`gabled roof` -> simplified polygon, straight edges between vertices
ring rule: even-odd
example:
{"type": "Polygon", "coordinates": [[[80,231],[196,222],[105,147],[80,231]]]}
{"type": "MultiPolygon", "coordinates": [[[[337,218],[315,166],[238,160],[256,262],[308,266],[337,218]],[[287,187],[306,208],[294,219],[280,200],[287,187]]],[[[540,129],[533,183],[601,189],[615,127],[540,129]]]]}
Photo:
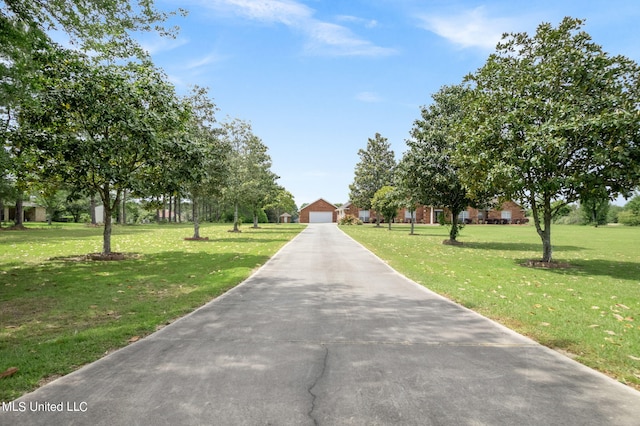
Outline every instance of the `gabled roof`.
{"type": "Polygon", "coordinates": [[[334,208],[334,209],[338,209],[337,208],[334,204],[329,202],[322,198],[320,198],[300,209],[300,211],[301,211],[321,201],[322,201],[328,204],[334,208]]]}

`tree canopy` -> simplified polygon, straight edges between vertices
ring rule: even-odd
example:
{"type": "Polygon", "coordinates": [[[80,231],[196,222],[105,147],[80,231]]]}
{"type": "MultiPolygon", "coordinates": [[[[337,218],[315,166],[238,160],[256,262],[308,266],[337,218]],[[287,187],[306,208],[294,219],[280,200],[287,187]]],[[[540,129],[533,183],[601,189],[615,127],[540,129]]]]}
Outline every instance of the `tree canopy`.
{"type": "MultiPolygon", "coordinates": [[[[155,8],[153,0],[95,0],[91,1],[81,0],[2,0],[0,4],[0,55],[11,58],[15,62],[37,38],[42,42],[50,43],[50,33],[56,32],[65,34],[70,44],[76,49],[110,57],[126,58],[132,56],[146,56],[131,34],[137,31],[155,31],[162,35],[174,36],[178,28],[165,28],[162,24],[167,18],[177,12],[165,13],[155,8]]],[[[184,9],[176,11],[185,14],[184,9]]],[[[8,65],[4,62],[0,67],[8,65]]]]}
{"type": "Polygon", "coordinates": [[[276,190],[276,181],[279,177],[271,171],[271,159],[267,152],[267,146],[253,133],[250,123],[237,119],[235,119],[223,124],[221,137],[229,146],[231,151],[228,162],[228,176],[223,195],[234,206],[234,232],[239,232],[239,223],[238,208],[244,204],[251,208],[254,218],[254,227],[258,209],[262,209],[267,205],[270,197],[276,190]]]}

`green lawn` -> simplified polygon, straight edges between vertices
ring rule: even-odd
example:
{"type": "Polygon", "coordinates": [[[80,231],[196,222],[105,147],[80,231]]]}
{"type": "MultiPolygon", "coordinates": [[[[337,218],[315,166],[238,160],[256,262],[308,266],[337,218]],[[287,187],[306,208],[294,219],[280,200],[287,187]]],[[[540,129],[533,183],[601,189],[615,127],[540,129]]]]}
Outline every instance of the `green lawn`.
{"type": "Polygon", "coordinates": [[[395,269],[424,286],[538,341],[547,346],[561,351],[587,365],[610,375],[620,381],[640,389],[640,228],[616,226],[598,227],[552,226],[552,235],[555,260],[571,264],[569,269],[536,269],[520,266],[528,259],[540,259],[542,248],[540,240],[532,226],[471,225],[464,228],[459,238],[463,246],[450,246],[440,244],[447,236],[448,228],[437,226],[418,226],[416,236],[410,236],[408,225],[393,225],[392,231],[367,225],[340,227],[347,233],[385,260],[395,269]]]}
{"type": "Polygon", "coordinates": [[[84,260],[82,255],[100,251],[102,246],[102,229],[73,224],[57,225],[31,225],[28,231],[0,231],[0,373],[11,367],[17,367],[19,372],[9,377],[0,379],[0,401],[12,400],[51,378],[65,374],[155,330],[202,305],[241,282],[304,228],[299,225],[265,225],[255,230],[245,225],[241,234],[229,233],[230,225],[202,225],[201,235],[209,241],[184,241],[194,233],[190,225],[154,225],[115,227],[112,242],[113,251],[128,253],[128,260],[109,262],[84,260]]]}

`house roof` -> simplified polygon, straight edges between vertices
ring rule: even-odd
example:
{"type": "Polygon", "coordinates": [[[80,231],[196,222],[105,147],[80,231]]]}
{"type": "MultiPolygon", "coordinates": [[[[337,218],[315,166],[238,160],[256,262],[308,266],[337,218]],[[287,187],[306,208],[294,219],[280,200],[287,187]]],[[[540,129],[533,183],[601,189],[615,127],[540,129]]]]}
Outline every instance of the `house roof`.
{"type": "Polygon", "coordinates": [[[328,204],[334,208],[334,209],[338,209],[337,208],[334,204],[329,202],[322,198],[320,198],[318,199],[304,207],[300,209],[300,211],[304,210],[313,205],[321,201],[322,201],[328,204]]]}

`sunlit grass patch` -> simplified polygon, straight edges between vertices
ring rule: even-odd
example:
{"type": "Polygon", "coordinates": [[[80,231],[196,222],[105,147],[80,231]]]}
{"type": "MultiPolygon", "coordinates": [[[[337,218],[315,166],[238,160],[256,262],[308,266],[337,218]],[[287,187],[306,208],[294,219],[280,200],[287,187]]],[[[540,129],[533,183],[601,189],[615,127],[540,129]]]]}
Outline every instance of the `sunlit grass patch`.
{"type": "Polygon", "coordinates": [[[257,231],[246,226],[241,234],[228,234],[229,225],[209,224],[201,225],[201,235],[209,237],[209,241],[184,241],[192,232],[190,225],[154,225],[115,227],[112,242],[113,250],[128,254],[125,261],[94,261],[86,259],[85,254],[101,251],[102,229],[73,224],[41,226],[27,231],[0,231],[0,373],[10,367],[19,367],[18,373],[0,380],[0,401],[11,400],[32,389],[47,378],[65,374],[155,330],[202,305],[241,282],[304,228],[299,225],[264,225],[257,231]]]}
{"type": "Polygon", "coordinates": [[[568,264],[567,268],[547,269],[523,267],[527,260],[541,258],[542,244],[532,226],[477,225],[464,227],[459,239],[465,244],[457,247],[440,244],[447,236],[448,228],[436,226],[418,226],[416,236],[410,236],[407,225],[394,225],[392,231],[371,226],[340,227],[346,232],[389,263],[394,268],[420,284],[534,339],[549,347],[560,350],[587,365],[611,375],[622,382],[640,388],[640,244],[640,229],[627,227],[604,227],[554,226],[552,232],[555,260],[568,264]]]}

